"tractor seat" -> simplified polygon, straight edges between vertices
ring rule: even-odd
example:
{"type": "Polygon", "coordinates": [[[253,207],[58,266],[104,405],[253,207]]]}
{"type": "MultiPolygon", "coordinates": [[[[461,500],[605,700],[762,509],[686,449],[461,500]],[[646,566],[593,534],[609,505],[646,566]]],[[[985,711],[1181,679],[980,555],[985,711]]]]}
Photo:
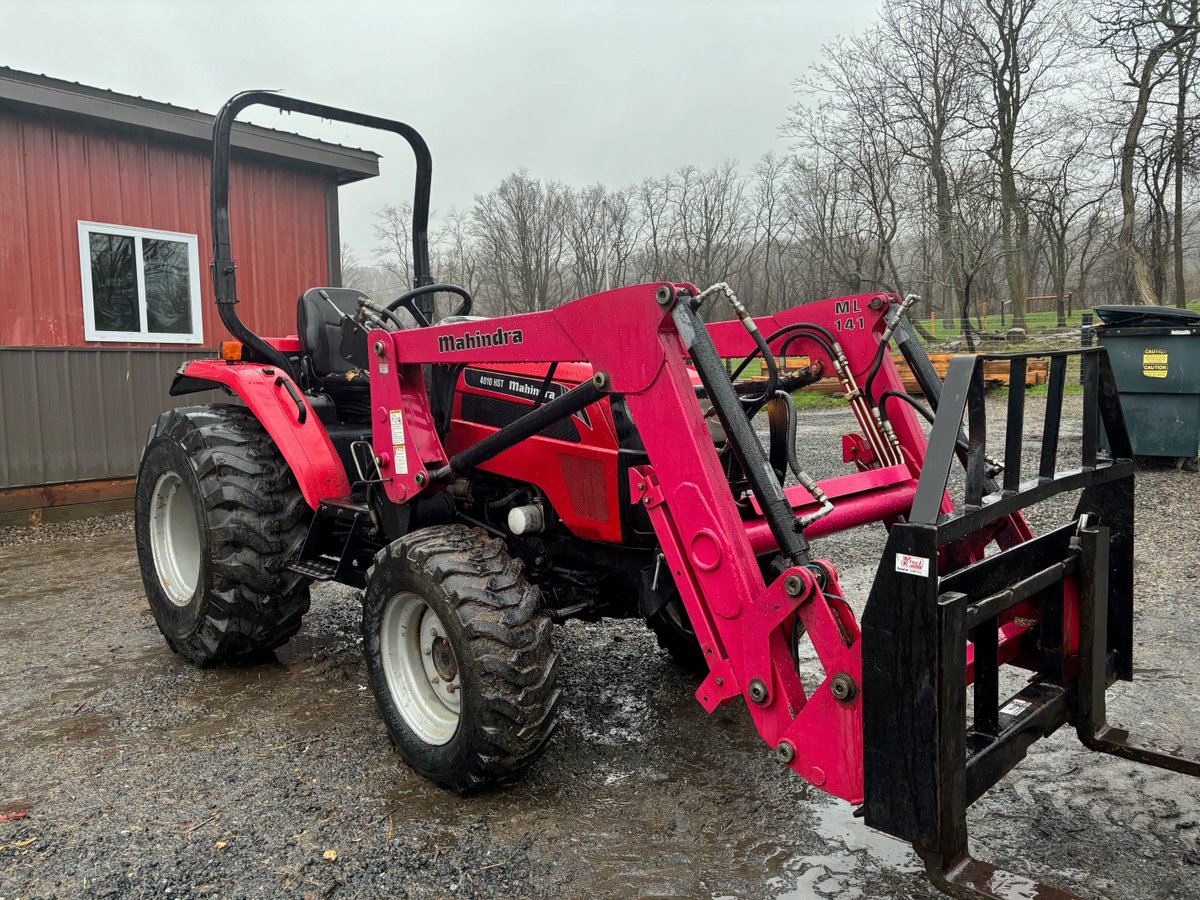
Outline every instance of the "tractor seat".
{"type": "Polygon", "coordinates": [[[365,296],[361,291],[349,288],[315,287],[304,292],[299,299],[297,310],[297,332],[302,350],[310,357],[312,373],[318,378],[343,375],[356,369],[356,365],[342,354],[342,328],[343,314],[353,316],[357,310],[359,299],[365,296]]]}

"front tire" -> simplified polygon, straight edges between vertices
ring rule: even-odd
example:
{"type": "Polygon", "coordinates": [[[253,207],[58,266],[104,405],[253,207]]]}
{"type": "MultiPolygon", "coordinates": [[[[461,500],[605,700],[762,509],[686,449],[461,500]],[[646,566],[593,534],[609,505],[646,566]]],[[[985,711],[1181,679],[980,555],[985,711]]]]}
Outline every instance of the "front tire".
{"type": "Polygon", "coordinates": [[[243,407],[214,405],[170,410],[157,421],[141,459],[135,495],[135,535],[143,584],[158,627],[173,650],[194,663],[205,666],[253,659],[286,642],[296,633],[309,606],[308,580],[286,568],[305,539],[310,511],[287,464],[259,422],[243,407]]]}
{"type": "Polygon", "coordinates": [[[423,528],[388,545],[379,552],[368,574],[363,607],[363,636],[369,680],[391,740],[407,764],[439,785],[466,793],[514,779],[542,754],[555,729],[560,692],[556,684],[559,657],[551,645],[552,621],[542,609],[540,591],[526,580],[521,563],[509,557],[504,544],[464,525],[423,528]]]}
{"type": "Polygon", "coordinates": [[[654,634],[660,647],[668,652],[677,666],[689,674],[706,674],[709,669],[708,664],[678,591],[675,591],[659,610],[647,617],[647,625],[654,634]]]}

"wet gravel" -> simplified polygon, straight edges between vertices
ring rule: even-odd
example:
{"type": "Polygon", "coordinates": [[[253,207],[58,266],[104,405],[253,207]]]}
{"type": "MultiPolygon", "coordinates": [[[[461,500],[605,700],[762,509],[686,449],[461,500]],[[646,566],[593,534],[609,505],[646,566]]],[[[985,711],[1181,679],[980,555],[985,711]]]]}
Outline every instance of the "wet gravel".
{"type": "MultiPolygon", "coordinates": [[[[252,667],[200,671],[180,661],[162,643],[141,592],[129,515],[0,532],[0,897],[865,897],[937,898],[907,845],[867,830],[844,805],[797,780],[775,762],[738,702],[707,716],[692,697],[693,688],[637,622],[573,623],[559,630],[565,702],[561,726],[546,756],[520,784],[480,797],[458,798],[413,775],[391,751],[366,684],[354,592],[335,586],[318,587],[302,632],[269,662],[252,667]]],[[[975,855],[1088,896],[1200,898],[1200,781],[1085,752],[1066,729],[1035,746],[1028,760],[975,805],[969,817],[975,855]]],[[[1196,626],[1199,474],[1158,467],[1138,473],[1137,682],[1110,691],[1110,713],[1125,724],[1193,743],[1200,720],[1200,628],[1196,626]]],[[[846,592],[861,611],[884,539],[881,526],[819,540],[815,550],[838,563],[846,592]]],[[[840,434],[849,427],[845,411],[803,411],[799,456],[817,477],[841,474],[840,434]]],[[[1071,506],[1069,497],[1030,510],[1035,528],[1060,522],[1071,506]]],[[[1039,428],[1030,427],[1025,450],[1031,460],[1039,428]]]]}

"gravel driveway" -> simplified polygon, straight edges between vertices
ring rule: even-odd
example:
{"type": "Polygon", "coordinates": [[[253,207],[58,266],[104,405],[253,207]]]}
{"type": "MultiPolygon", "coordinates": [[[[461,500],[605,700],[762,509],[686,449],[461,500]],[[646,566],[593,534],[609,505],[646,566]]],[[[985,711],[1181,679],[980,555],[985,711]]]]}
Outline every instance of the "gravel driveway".
{"type": "MultiPolygon", "coordinates": [[[[169,653],[143,598],[128,515],[0,534],[0,897],[446,897],[937,897],[907,845],[867,830],[845,805],[791,777],[759,740],[741,702],[707,716],[691,695],[695,686],[658,649],[638,622],[573,623],[559,630],[564,700],[562,724],[546,756],[520,784],[480,797],[458,798],[413,775],[392,753],[366,684],[354,591],[321,585],[302,631],[268,663],[244,668],[197,670],[169,653]]],[[[1200,897],[1200,781],[1085,752],[1064,728],[971,809],[975,855],[1092,897],[1200,897]]],[[[1138,473],[1137,683],[1110,692],[1110,713],[1121,723],[1195,743],[1200,720],[1200,630],[1196,623],[1200,474],[1159,467],[1138,473]]],[[[816,550],[836,561],[860,611],[884,540],[881,526],[820,540],[816,550]]],[[[845,411],[802,412],[800,456],[818,477],[841,472],[839,435],[849,427],[845,411]]],[[[1061,521],[1066,501],[1030,511],[1035,528],[1061,521]]]]}

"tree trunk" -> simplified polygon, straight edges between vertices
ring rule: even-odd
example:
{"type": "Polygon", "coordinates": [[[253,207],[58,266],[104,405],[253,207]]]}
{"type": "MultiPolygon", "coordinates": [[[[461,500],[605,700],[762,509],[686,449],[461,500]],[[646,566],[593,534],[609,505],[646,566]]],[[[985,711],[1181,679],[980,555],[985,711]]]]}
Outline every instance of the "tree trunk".
{"type": "Polygon", "coordinates": [[[1121,227],[1118,237],[1118,246],[1131,262],[1132,272],[1140,303],[1157,305],[1158,299],[1155,292],[1149,263],[1143,250],[1136,241],[1135,230],[1136,197],[1134,190],[1134,170],[1139,140],[1148,109],[1157,67],[1163,55],[1183,41],[1184,35],[1177,35],[1172,40],[1161,43],[1148,50],[1136,81],[1138,91],[1133,113],[1125,133],[1120,154],[1120,191],[1123,210],[1121,227]]]}
{"type": "Polygon", "coordinates": [[[1176,53],[1178,76],[1174,139],[1173,143],[1174,169],[1173,257],[1175,305],[1180,308],[1185,308],[1187,304],[1184,279],[1183,238],[1183,186],[1186,124],[1186,102],[1195,50],[1195,44],[1191,43],[1186,50],[1177,47],[1176,53]]]}
{"type": "Polygon", "coordinates": [[[965,339],[968,351],[972,352],[976,350],[971,329],[970,315],[972,275],[966,275],[963,280],[962,296],[960,318],[962,333],[965,339]]]}

